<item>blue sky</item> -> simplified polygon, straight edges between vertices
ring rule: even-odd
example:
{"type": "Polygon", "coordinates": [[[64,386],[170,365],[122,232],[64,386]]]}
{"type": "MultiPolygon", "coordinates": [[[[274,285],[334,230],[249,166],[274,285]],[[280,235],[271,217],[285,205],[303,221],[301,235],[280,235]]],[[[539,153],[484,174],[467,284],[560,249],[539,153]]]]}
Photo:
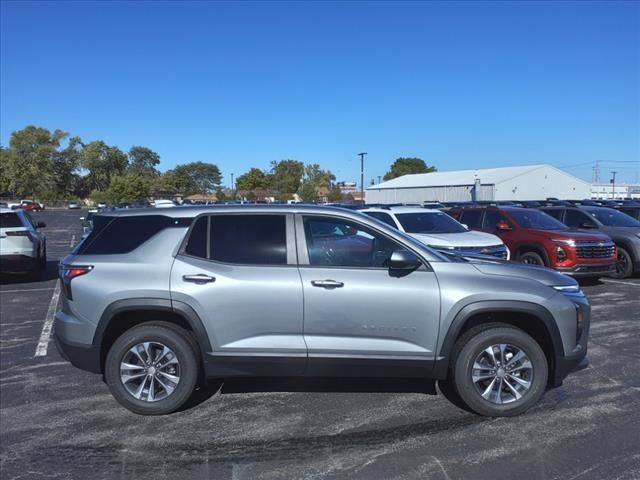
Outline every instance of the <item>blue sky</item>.
{"type": "Polygon", "coordinates": [[[293,158],[332,169],[341,180],[359,180],[358,152],[367,151],[365,181],[384,174],[397,156],[418,156],[442,170],[550,162],[588,180],[594,160],[601,160],[602,178],[616,168],[619,181],[640,181],[640,2],[451,2],[433,3],[373,2],[298,3],[114,2],[2,2],[0,15],[0,142],[6,146],[11,132],[30,124],[65,130],[86,140],[102,139],[127,151],[133,145],[146,145],[161,154],[163,171],[179,163],[202,160],[219,164],[228,185],[230,172],[237,176],[252,166],[267,168],[271,160],[293,158]]]}

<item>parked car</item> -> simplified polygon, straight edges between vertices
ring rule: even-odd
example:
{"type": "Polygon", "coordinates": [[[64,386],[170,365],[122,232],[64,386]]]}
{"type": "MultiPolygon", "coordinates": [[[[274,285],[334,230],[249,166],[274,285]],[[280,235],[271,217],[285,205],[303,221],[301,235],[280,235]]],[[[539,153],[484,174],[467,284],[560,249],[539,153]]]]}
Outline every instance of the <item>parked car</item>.
{"type": "Polygon", "coordinates": [[[378,207],[361,210],[361,212],[379,220],[412,236],[427,245],[439,250],[452,250],[467,254],[480,254],[489,255],[508,260],[510,256],[509,251],[501,239],[494,235],[482,232],[471,231],[443,211],[411,207],[394,207],[382,208],[378,207]]]}
{"type": "Polygon", "coordinates": [[[566,207],[546,208],[542,210],[572,228],[595,230],[602,232],[611,237],[617,246],[617,256],[616,271],[611,275],[617,278],[627,278],[640,270],[640,222],[626,214],[612,208],[591,206],[583,207],[566,207]]]}
{"type": "Polygon", "coordinates": [[[472,229],[492,233],[500,237],[511,251],[512,259],[530,264],[553,268],[560,272],[577,277],[588,277],[595,278],[615,272],[616,256],[616,247],[608,236],[599,232],[584,232],[570,229],[565,225],[540,210],[518,207],[474,207],[450,212],[460,222],[466,224],[472,229]]]}
{"type": "Polygon", "coordinates": [[[75,201],[72,201],[68,203],[68,209],[79,209],[81,208],[79,202],[75,201]]]}
{"type": "Polygon", "coordinates": [[[47,226],[44,222],[34,222],[27,212],[20,209],[12,210],[8,208],[0,208],[0,269],[5,273],[27,273],[35,275],[43,271],[46,267],[47,252],[46,247],[46,236],[38,230],[47,226]]]}
{"type": "Polygon", "coordinates": [[[61,303],[55,318],[54,338],[61,355],[79,368],[102,374],[114,397],[125,407],[139,414],[165,414],[180,408],[191,396],[200,376],[218,378],[241,376],[330,376],[413,377],[441,384],[443,391],[478,414],[492,416],[518,415],[536,403],[548,386],[558,386],[569,373],[585,367],[591,308],[576,281],[551,270],[496,260],[468,260],[459,255],[439,253],[406,234],[358,212],[334,207],[245,205],[103,212],[94,216],[94,230],[60,263],[61,303]],[[338,256],[328,239],[331,235],[358,237],[338,256]]]}
{"type": "Polygon", "coordinates": [[[8,208],[15,210],[16,209],[22,209],[26,211],[40,211],[44,210],[44,205],[34,201],[30,200],[22,200],[19,202],[12,202],[8,204],[8,208]]]}
{"type": "Polygon", "coordinates": [[[99,209],[104,209],[108,208],[108,206],[106,202],[98,202],[96,207],[99,209]]]}
{"type": "Polygon", "coordinates": [[[615,207],[618,210],[630,216],[635,219],[640,221],[640,205],[626,204],[621,206],[615,207]]]}

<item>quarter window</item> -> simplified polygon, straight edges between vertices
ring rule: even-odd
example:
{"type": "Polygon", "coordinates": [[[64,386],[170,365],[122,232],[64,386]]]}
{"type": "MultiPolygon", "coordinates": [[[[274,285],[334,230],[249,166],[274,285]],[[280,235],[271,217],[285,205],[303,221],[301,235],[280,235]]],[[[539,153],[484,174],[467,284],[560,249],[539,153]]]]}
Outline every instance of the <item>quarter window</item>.
{"type": "Polygon", "coordinates": [[[395,229],[397,229],[397,226],[390,215],[386,213],[380,212],[365,212],[366,214],[383,222],[395,229]]]}
{"type": "Polygon", "coordinates": [[[304,227],[310,265],[315,266],[369,268],[387,268],[391,256],[394,250],[403,248],[393,241],[382,235],[356,223],[344,220],[325,217],[304,217],[304,227]]]}
{"type": "Polygon", "coordinates": [[[208,223],[209,217],[203,216],[197,220],[192,229],[185,248],[185,253],[192,256],[204,258],[207,258],[207,253],[206,249],[207,245],[207,239],[208,223]]]}

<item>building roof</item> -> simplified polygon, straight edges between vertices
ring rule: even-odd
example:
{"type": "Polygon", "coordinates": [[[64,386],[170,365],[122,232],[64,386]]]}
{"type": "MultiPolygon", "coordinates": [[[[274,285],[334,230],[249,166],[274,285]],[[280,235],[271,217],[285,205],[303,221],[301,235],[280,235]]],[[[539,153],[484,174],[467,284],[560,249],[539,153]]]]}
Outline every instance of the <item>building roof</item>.
{"type": "MultiPolygon", "coordinates": [[[[491,184],[495,185],[536,170],[546,168],[555,170],[565,175],[571,175],[547,164],[539,164],[535,165],[517,166],[495,168],[468,170],[447,171],[418,174],[405,175],[367,188],[367,190],[375,190],[401,188],[442,186],[465,185],[474,185],[476,178],[480,178],[481,184],[486,185],[491,184]]],[[[577,181],[584,182],[581,180],[576,178],[577,181]]]]}

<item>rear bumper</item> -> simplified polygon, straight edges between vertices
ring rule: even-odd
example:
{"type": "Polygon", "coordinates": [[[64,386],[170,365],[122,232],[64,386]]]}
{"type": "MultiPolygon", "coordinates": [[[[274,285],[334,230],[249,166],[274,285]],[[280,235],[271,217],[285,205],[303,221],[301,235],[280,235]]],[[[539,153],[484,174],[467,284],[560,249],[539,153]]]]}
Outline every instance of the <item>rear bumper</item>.
{"type": "Polygon", "coordinates": [[[554,269],[561,273],[575,277],[595,277],[604,276],[615,273],[616,265],[614,260],[612,263],[602,264],[577,264],[571,267],[557,267],[554,269]]]}
{"type": "Polygon", "coordinates": [[[61,356],[77,368],[94,373],[102,373],[99,348],[93,345],[76,344],[71,342],[66,342],[54,331],[53,337],[57,349],[61,356]]]}
{"type": "Polygon", "coordinates": [[[0,258],[0,271],[10,273],[14,272],[19,273],[31,271],[35,269],[39,266],[37,258],[27,255],[2,255],[0,258]]]}

